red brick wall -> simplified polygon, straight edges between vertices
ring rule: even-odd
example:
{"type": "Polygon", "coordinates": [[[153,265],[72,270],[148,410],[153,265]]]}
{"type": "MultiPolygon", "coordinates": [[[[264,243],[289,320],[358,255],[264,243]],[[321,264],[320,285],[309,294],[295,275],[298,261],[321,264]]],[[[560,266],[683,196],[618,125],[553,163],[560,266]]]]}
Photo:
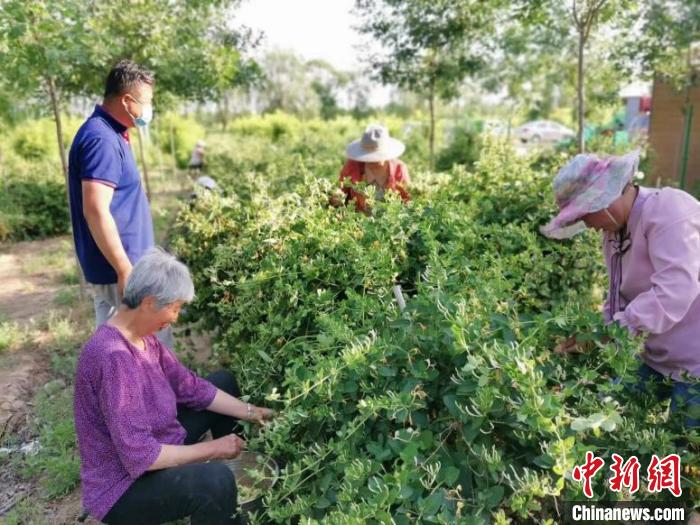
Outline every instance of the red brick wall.
{"type": "MultiPolygon", "coordinates": [[[[684,106],[686,94],[684,90],[679,90],[657,78],[654,83],[649,137],[651,152],[651,176],[645,184],[655,183],[658,178],[665,180],[671,179],[679,182],[684,128],[684,116],[682,111],[684,106]]],[[[691,132],[690,151],[686,179],[686,190],[700,189],[700,87],[695,86],[690,91],[690,99],[694,106],[693,124],[691,132]]]]}

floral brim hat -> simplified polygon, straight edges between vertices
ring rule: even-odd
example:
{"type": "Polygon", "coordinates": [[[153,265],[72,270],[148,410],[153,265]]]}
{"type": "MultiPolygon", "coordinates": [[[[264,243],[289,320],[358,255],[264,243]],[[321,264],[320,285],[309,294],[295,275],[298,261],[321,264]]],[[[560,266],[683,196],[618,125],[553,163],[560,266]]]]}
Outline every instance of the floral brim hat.
{"type": "Polygon", "coordinates": [[[555,198],[560,211],[548,224],[540,228],[541,233],[549,238],[562,239],[569,238],[584,230],[586,225],[580,219],[585,215],[605,209],[620,197],[626,186],[631,183],[638,167],[640,154],[639,150],[635,150],[625,155],[600,158],[593,154],[579,154],[559,171],[553,182],[555,198]]]}

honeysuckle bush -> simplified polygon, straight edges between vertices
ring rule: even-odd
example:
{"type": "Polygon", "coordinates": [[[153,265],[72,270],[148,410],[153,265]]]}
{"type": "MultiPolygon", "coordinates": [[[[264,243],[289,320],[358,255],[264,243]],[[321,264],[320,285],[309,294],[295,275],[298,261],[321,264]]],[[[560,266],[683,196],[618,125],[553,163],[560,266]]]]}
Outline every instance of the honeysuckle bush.
{"type": "MultiPolygon", "coordinates": [[[[266,510],[255,518],[264,523],[512,523],[560,521],[564,500],[583,499],[580,486],[571,480],[571,471],[590,449],[610,463],[612,453],[643,458],[680,451],[679,439],[691,441],[683,453],[684,464],[697,464],[696,437],[687,434],[665,406],[622,386],[635,379],[641,342],[614,325],[605,327],[598,312],[605,283],[598,238],[593,232],[563,243],[544,239],[537,230],[551,214],[551,177],[531,169],[532,160],[515,157],[507,148],[490,144],[471,173],[458,169],[447,175],[419,174],[415,199],[406,206],[391,194],[384,203],[371,202],[372,216],[327,205],[335,185],[300,165],[302,183],[280,193],[266,174],[218,195],[206,195],[181,210],[171,245],[193,269],[198,296],[186,315],[214,334],[214,356],[236,373],[251,401],[276,408],[280,415],[266,428],[250,436],[248,447],[276,459],[282,467],[278,482],[266,497],[266,510]],[[557,343],[573,333],[589,348],[584,354],[565,357],[552,352],[557,343]],[[400,310],[392,290],[400,284],[407,308],[400,310]]],[[[599,473],[594,487],[599,499],[616,498],[605,486],[606,473],[599,473]]],[[[691,477],[686,475],[683,488],[690,489],[691,477]]],[[[686,503],[696,496],[685,490],[686,503]]],[[[652,497],[640,490],[636,498],[652,497]]]]}

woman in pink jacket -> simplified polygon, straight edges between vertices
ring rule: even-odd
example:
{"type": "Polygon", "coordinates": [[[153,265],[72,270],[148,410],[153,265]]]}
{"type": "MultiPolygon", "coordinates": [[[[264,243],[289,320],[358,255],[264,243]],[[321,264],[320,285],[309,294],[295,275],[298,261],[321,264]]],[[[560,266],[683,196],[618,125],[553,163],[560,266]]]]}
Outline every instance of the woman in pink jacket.
{"type": "MultiPolygon", "coordinates": [[[[624,156],[601,159],[594,155],[578,155],[556,175],[553,186],[560,213],[540,231],[551,238],[569,238],[586,227],[603,230],[603,250],[609,278],[609,289],[604,308],[606,322],[617,322],[635,334],[644,334],[646,339],[640,372],[642,382],[653,381],[664,392],[664,379],[669,378],[673,382],[665,394],[671,396],[672,410],[684,409],[686,427],[700,427],[700,283],[700,203],[686,192],[671,188],[645,188],[633,184],[640,154],[636,151],[624,156]]],[[[559,352],[568,353],[577,350],[573,337],[558,347],[559,352]]]]}

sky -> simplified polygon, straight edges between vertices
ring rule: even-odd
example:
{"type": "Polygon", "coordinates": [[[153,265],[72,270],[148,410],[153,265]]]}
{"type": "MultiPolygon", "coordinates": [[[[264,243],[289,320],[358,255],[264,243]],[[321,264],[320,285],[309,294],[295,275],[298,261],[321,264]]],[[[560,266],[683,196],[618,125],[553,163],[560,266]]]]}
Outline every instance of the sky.
{"type": "MultiPolygon", "coordinates": [[[[323,59],[336,68],[342,70],[356,70],[362,67],[358,56],[361,48],[367,37],[352,28],[358,24],[358,19],[352,12],[355,0],[245,0],[233,17],[233,25],[245,25],[263,32],[265,36],[261,46],[261,51],[277,48],[292,50],[306,60],[323,59]]],[[[378,87],[370,98],[372,104],[379,105],[387,102],[389,95],[388,90],[378,87]]]]}
{"type": "Polygon", "coordinates": [[[361,43],[361,36],[352,28],[358,21],[350,12],[354,4],[354,0],[245,0],[234,16],[234,23],[239,23],[264,32],[263,48],[280,48],[293,50],[306,59],[323,58],[338,69],[353,69],[359,65],[353,46],[361,43]]]}

